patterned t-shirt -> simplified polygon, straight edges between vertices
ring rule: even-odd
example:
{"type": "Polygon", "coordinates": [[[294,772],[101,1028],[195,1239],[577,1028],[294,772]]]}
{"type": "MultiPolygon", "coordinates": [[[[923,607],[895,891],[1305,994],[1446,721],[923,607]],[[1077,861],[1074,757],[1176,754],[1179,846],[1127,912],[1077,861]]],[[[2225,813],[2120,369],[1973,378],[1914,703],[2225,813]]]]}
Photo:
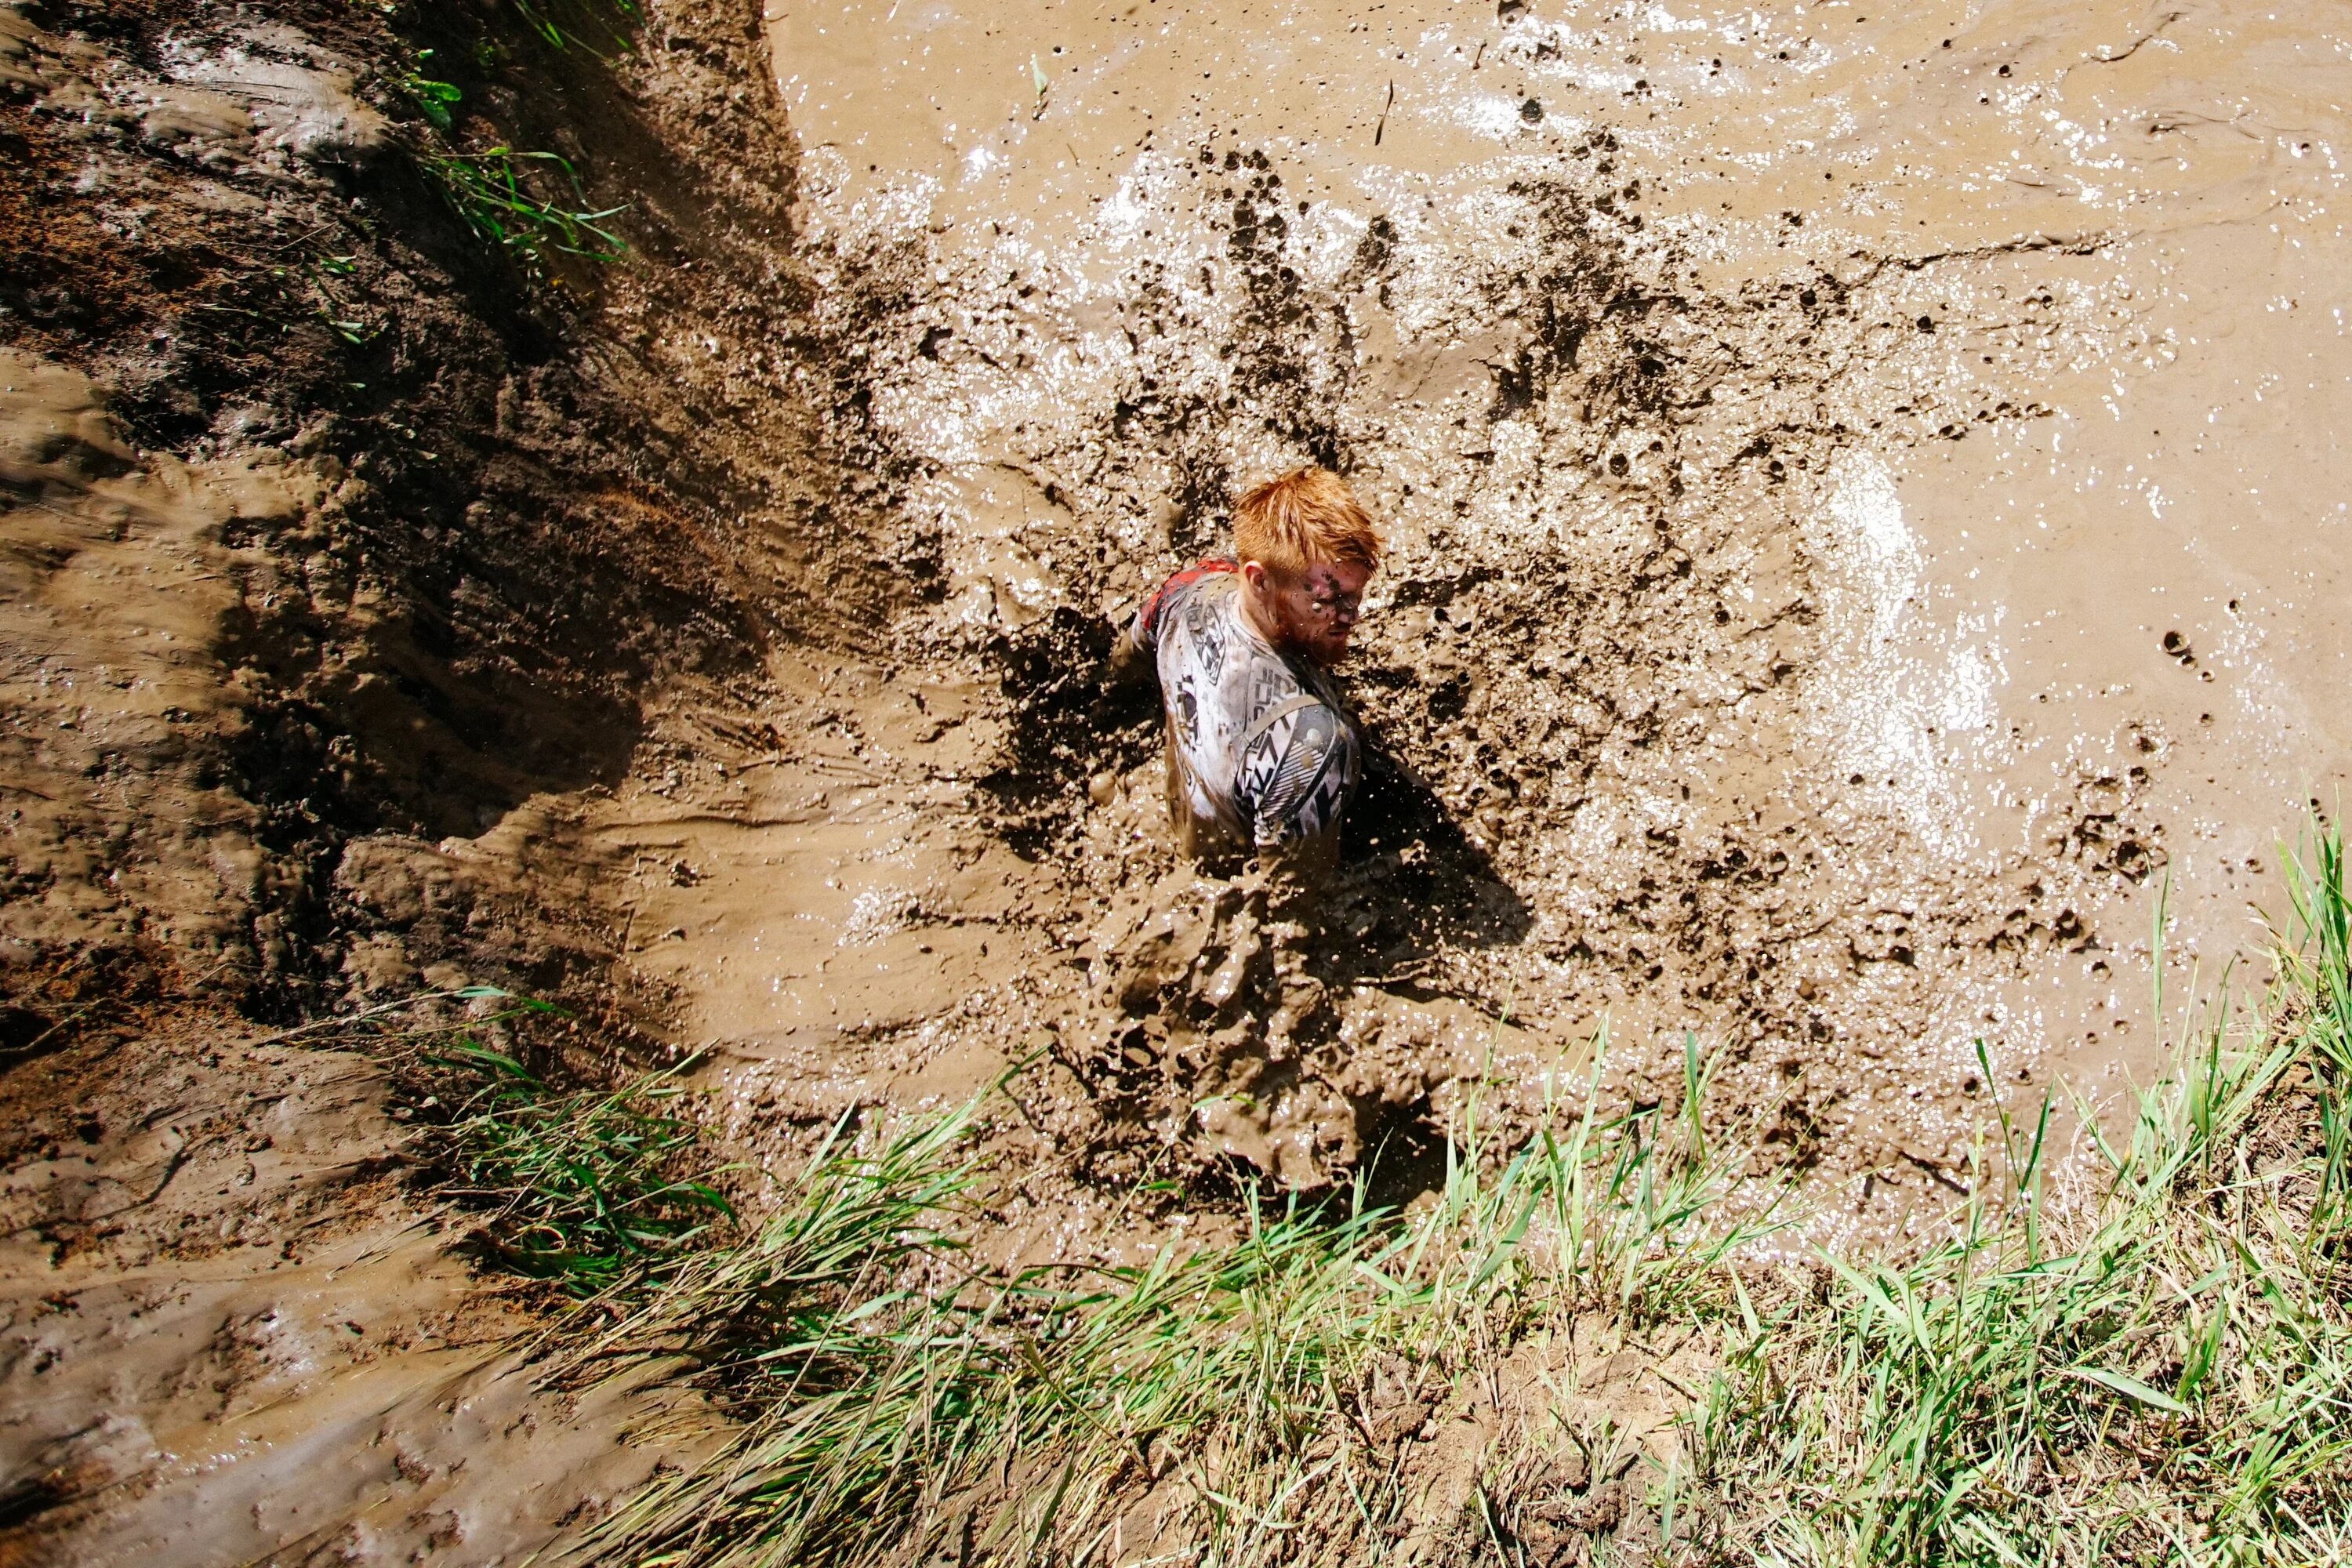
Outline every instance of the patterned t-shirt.
{"type": "Polygon", "coordinates": [[[1138,647],[1154,654],[1183,797],[1198,820],[1214,822],[1241,844],[1275,848],[1334,829],[1357,781],[1360,766],[1359,739],[1324,674],[1307,661],[1286,658],[1252,628],[1241,614],[1241,576],[1230,562],[1210,560],[1171,579],[1139,613],[1130,634],[1138,647]]]}

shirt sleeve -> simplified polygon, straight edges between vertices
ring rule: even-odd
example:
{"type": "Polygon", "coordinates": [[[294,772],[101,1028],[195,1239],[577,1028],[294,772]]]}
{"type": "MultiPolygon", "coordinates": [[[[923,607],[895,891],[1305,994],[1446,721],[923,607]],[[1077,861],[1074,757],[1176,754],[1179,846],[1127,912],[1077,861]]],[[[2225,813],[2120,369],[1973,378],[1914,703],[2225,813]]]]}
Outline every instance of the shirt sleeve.
{"type": "Polygon", "coordinates": [[[1253,742],[1242,761],[1235,790],[1236,810],[1251,826],[1253,841],[1258,847],[1278,847],[1327,833],[1336,826],[1356,781],[1359,764],[1357,743],[1351,729],[1331,707],[1318,702],[1281,716],[1253,742]]]}
{"type": "Polygon", "coordinates": [[[1232,562],[1213,557],[1171,576],[1139,607],[1129,627],[1129,636],[1138,648],[1155,653],[1160,629],[1168,615],[1179,607],[1192,587],[1204,578],[1238,570],[1232,562]]]}

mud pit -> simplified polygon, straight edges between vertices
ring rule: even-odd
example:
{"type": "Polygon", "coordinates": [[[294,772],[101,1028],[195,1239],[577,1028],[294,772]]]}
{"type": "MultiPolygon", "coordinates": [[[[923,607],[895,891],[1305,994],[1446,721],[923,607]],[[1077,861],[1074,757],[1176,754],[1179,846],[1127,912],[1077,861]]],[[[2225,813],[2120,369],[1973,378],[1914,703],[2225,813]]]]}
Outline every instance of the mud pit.
{"type": "Polygon", "coordinates": [[[1723,1051],[1727,1105],[1783,1104],[1774,1139],[1790,1161],[1856,1184],[1857,1221],[1895,1222],[1958,1173],[1985,1095],[1974,1042],[1986,1040],[2005,1094],[2067,1081],[2097,1096],[2151,1062],[2151,921],[2169,887],[2174,985],[2246,940],[2249,880],[2345,766],[2342,517],[2330,430],[2343,393],[2333,276],[2336,48],[2297,25],[2104,6],[2051,30],[2009,11],[1903,16],[1449,7],[1410,21],[1311,6],[1196,8],[1151,3],[1008,26],[983,7],[771,7],[773,63],[801,142],[837,432],[882,485],[919,600],[883,658],[819,697],[805,773],[729,795],[730,817],[824,812],[822,828],[696,827],[622,843],[677,858],[635,918],[667,935],[631,962],[680,1001],[680,1035],[734,1054],[747,1124],[775,1104],[957,1093],[1042,1050],[1111,1131],[1055,1130],[1080,1170],[1117,1185],[1188,1140],[1308,1184],[1345,1172],[1368,1142],[1442,1123],[1474,1079],[1491,1114],[1530,1114],[1606,1024],[1615,1094],[1671,1093],[1685,1028],[1723,1051]],[[1164,573],[1217,544],[1234,486],[1309,457],[1346,470],[1385,521],[1394,547],[1349,677],[1391,764],[1360,813],[1359,861],[1319,933],[1271,941],[1244,911],[1235,940],[1151,839],[1159,791],[1148,718],[1088,689],[1102,632],[1164,573]]]}
{"type": "MultiPolygon", "coordinates": [[[[2111,1091],[2153,1061],[2154,915],[2168,887],[2171,994],[2243,942],[2280,836],[2347,773],[2342,228],[2343,47],[2315,16],[2200,10],[1440,8],[1421,14],[1143,2],[1000,19],[982,6],[655,5],[628,67],[485,65],[466,89],[503,136],[572,157],[635,251],[535,286],[493,266],[390,150],[416,119],[386,83],[419,43],[459,62],[491,22],[460,7],[397,41],[338,11],[160,18],[135,5],[0,11],[0,74],[18,138],[5,371],[8,1040],[26,1127],[10,1164],[11,1460],[125,1490],[138,1517],[72,1492],[10,1494],[37,1528],[138,1532],[259,1472],[156,1472],[131,1426],[74,1434],[85,1384],[35,1397],[57,1300],[89,1314],[75,1334],[158,1386],[196,1377],[350,1248],[394,1247],[413,1321],[391,1351],[299,1313],[311,1370],[222,1373],[216,1407],[135,1400],[148,1435],[362,1372],[404,1401],[449,1363],[518,1401],[462,1344],[457,1266],[372,1186],[389,1140],[377,1092],[325,1095],[252,1019],[288,1023],[474,978],[562,996],[630,1059],[699,1058],[715,1120],[744,1153],[787,1164],[836,1118],[960,1101],[1009,1071],[996,1247],[1084,1259],[1228,1224],[1244,1181],[1318,1189],[1371,1167],[1381,1197],[1409,1200],[1467,1107],[1506,1130],[1578,1095],[1604,1025],[1611,1100],[1678,1097],[1685,1034],[1719,1057],[1714,1104],[1769,1119],[1771,1156],[1809,1177],[1827,1231],[1929,1224],[1991,1097],[2111,1091]],[[1162,574],[1218,545],[1236,487],[1310,457],[1348,472],[1392,542],[1347,680],[1383,752],[1351,825],[1352,864],[1311,923],[1162,849],[1154,710],[1095,679],[1112,627],[1162,574]],[[251,1114],[209,1079],[247,1074],[333,1177],[219,1207],[131,1131],[251,1114]],[[131,1355],[109,1337],[151,1307],[121,1281],[164,1258],[186,1342],[131,1355]],[[312,1215],[316,1190],[388,1217],[244,1251],[245,1213],[312,1215]],[[79,1159],[154,1209],[127,1236],[55,1173],[79,1159]]],[[[418,1500],[401,1543],[481,1504],[433,1463],[383,1483],[418,1500]]],[[[336,1517],[215,1542],[225,1561],[341,1535],[336,1517]]],[[[508,1522],[526,1550],[621,1465],[508,1522]]]]}

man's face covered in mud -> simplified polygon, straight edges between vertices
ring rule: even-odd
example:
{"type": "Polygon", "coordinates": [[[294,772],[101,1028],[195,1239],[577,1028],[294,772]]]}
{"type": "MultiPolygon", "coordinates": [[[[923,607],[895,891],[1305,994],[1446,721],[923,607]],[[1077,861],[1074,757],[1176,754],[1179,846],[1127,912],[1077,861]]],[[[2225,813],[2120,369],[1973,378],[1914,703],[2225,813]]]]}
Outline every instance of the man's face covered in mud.
{"type": "Polygon", "coordinates": [[[1324,668],[1338,664],[1346,655],[1350,634],[1360,616],[1362,595],[1372,572],[1358,563],[1314,563],[1295,578],[1252,561],[1242,568],[1257,614],[1253,618],[1279,649],[1302,654],[1324,668]]]}

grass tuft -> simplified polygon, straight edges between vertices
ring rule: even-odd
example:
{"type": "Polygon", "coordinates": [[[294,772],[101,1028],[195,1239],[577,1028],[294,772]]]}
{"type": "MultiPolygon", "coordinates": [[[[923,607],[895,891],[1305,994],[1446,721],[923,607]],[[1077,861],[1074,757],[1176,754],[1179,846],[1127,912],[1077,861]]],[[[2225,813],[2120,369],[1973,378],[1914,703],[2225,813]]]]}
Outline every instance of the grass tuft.
{"type": "Polygon", "coordinates": [[[2098,1164],[2069,1188],[2050,1194],[2038,1142],[2011,1155],[2009,1201],[1972,1195],[1950,1240],[1908,1264],[1829,1258],[1838,1287],[1819,1307],[1795,1307],[1727,1346],[1725,1372],[1698,1423],[1703,1472],[1724,1495],[1743,1499],[1736,1543],[1751,1560],[1778,1563],[2252,1563],[2340,1561],[2352,1507],[2352,1286],[2342,1200],[2347,910],[2340,835],[2329,830],[2291,875],[2292,924],[2276,943],[2276,985],[2252,1013],[2219,1004],[2183,1047],[2174,1073],[2140,1096],[2127,1144],[2098,1143],[2098,1164]]]}
{"type": "MultiPolygon", "coordinates": [[[[457,120],[465,96],[458,85],[425,74],[434,67],[435,49],[418,49],[414,66],[392,76],[391,89],[412,105],[429,128],[413,150],[418,168],[478,238],[520,260],[530,272],[544,274],[551,255],[560,253],[601,261],[618,260],[627,245],[604,225],[626,207],[594,208],[588,202],[573,164],[554,152],[521,152],[503,143],[460,151],[457,120]]],[[[562,14],[590,18],[625,52],[628,45],[621,28],[638,17],[631,0],[572,0],[562,14]]],[[[583,41],[575,23],[558,24],[551,15],[517,0],[517,9],[533,31],[559,49],[583,41]]]]}
{"type": "Polygon", "coordinates": [[[625,207],[590,208],[571,163],[551,152],[519,152],[500,144],[476,153],[432,152],[420,154],[419,165],[478,237],[519,258],[529,268],[542,269],[552,251],[601,261],[617,260],[626,250],[625,243],[602,225],[625,207]],[[571,195],[541,194],[557,174],[571,195]]]}
{"type": "Polygon", "coordinates": [[[430,64],[436,51],[425,47],[417,51],[417,68],[398,72],[392,78],[392,87],[415,106],[436,130],[446,132],[453,128],[455,111],[464,97],[460,89],[449,82],[425,76],[422,71],[430,64]]]}
{"type": "Polygon", "coordinates": [[[559,1059],[561,1051],[530,1042],[566,1016],[550,1004],[485,984],[406,995],[352,1015],[317,1019],[265,1037],[263,1045],[306,1040],[362,1049],[391,1070],[402,1105],[395,1115],[422,1124],[417,1156],[441,1194],[476,1215],[472,1246],[499,1268],[560,1286],[576,1299],[611,1303],[638,1299],[688,1258],[728,1244],[736,1213],[721,1184],[736,1173],[709,1159],[698,1121],[679,1113],[687,1092],[675,1080],[692,1062],[634,1077],[618,1088],[565,1088],[526,1065],[526,1059],[559,1059]]]}
{"type": "Polygon", "coordinates": [[[601,56],[607,50],[625,55],[631,47],[629,33],[642,19],[642,10],[633,0],[513,0],[515,9],[533,33],[551,47],[560,49],[580,47],[601,56]]]}
{"type": "Polygon", "coordinates": [[[478,1244],[499,1264],[527,1277],[554,1282],[577,1298],[610,1298],[659,1278],[736,1216],[715,1181],[724,1171],[678,1174],[694,1167],[700,1140],[696,1124],[667,1112],[679,1093],[671,1072],[646,1075],[617,1089],[558,1091],[506,1054],[463,1037],[431,1062],[479,1080],[458,1102],[446,1131],[457,1169],[445,1194],[486,1212],[478,1244]]]}

